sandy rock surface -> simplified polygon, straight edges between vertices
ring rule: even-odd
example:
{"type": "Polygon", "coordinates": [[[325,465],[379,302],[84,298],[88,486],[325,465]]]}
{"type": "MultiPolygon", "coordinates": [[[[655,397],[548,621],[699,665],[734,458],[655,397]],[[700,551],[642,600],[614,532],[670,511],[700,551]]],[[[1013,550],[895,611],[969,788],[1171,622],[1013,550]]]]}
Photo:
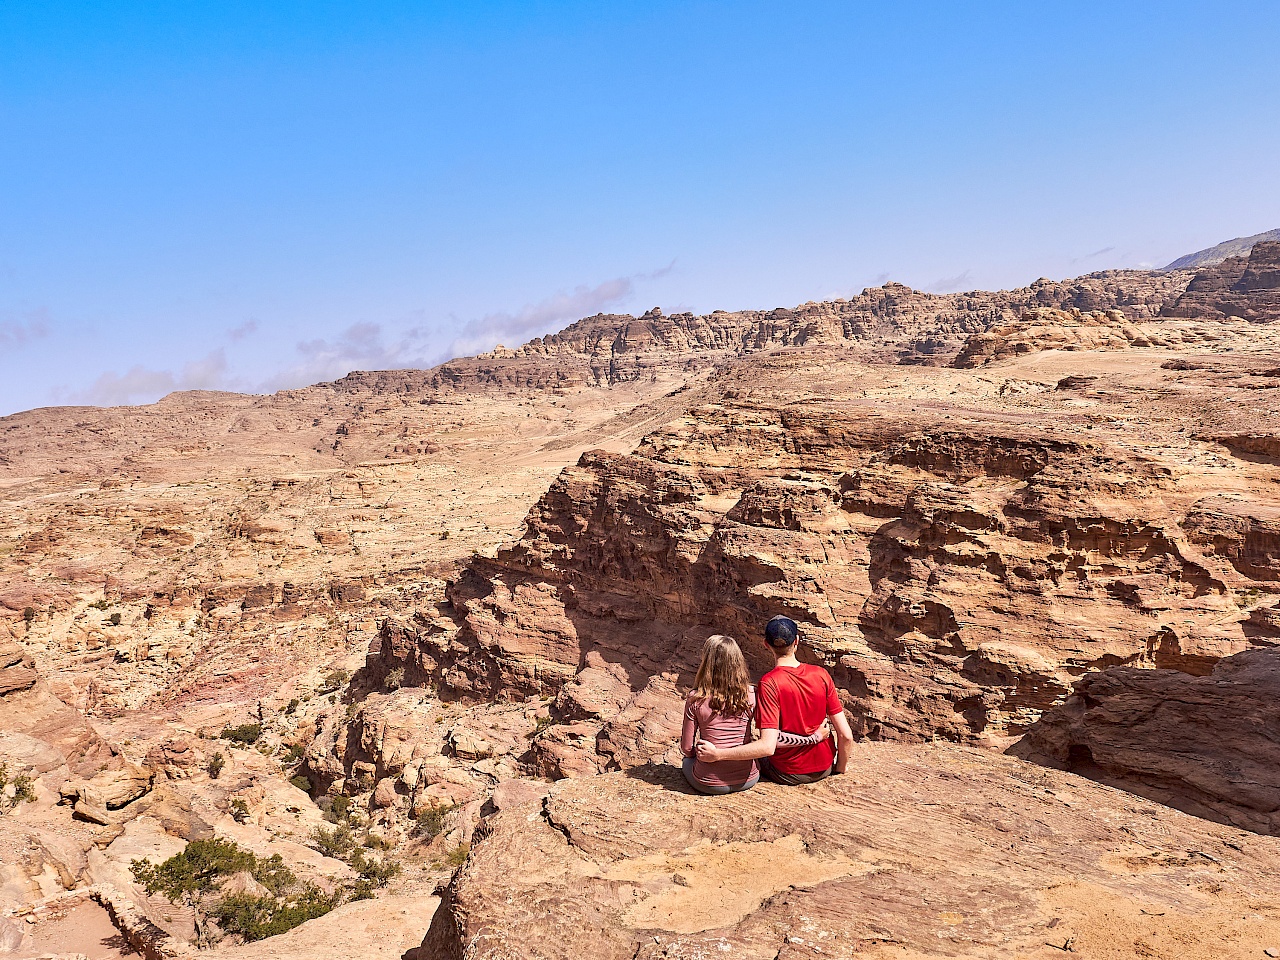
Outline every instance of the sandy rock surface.
{"type": "Polygon", "coordinates": [[[520,807],[485,821],[466,867],[456,877],[416,958],[574,957],[589,939],[592,957],[945,957],[1055,957],[1066,953],[1105,958],[1165,956],[1196,958],[1257,957],[1280,936],[1280,912],[1271,894],[1280,841],[1206,823],[1080,778],[983,752],[941,745],[859,744],[847,775],[801,789],[767,784],[725,799],[691,795],[673,767],[657,767],[556,784],[543,804],[520,807]]]}

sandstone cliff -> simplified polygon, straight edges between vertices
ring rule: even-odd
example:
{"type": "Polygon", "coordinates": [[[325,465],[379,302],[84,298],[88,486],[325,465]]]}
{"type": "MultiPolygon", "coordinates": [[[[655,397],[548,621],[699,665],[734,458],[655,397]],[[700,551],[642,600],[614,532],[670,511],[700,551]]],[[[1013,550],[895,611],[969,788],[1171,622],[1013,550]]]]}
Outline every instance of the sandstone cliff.
{"type": "Polygon", "coordinates": [[[1030,355],[997,374],[850,366],[838,353],[812,348],[726,368],[708,388],[707,401],[649,437],[633,454],[589,454],[563,473],[528,516],[525,537],[491,557],[476,558],[448,588],[449,605],[422,621],[385,627],[369,668],[376,675],[394,669],[453,698],[552,695],[554,724],[534,741],[539,769],[559,775],[581,767],[583,749],[603,769],[620,765],[620,742],[643,755],[644,724],[627,720],[627,735],[614,730],[634,697],[647,696],[657,716],[670,716],[674,689],[688,684],[702,638],[725,631],[746,640],[759,670],[765,653],[752,642],[767,617],[784,612],[804,626],[804,655],[826,665],[836,677],[861,736],[991,742],[1019,734],[1086,672],[1124,663],[1208,673],[1218,659],[1269,640],[1272,587],[1279,572],[1270,461],[1217,442],[1235,429],[1255,437],[1228,398],[1236,389],[1273,411],[1279,385],[1256,360],[1208,354],[1191,373],[1148,346],[1114,367],[1099,369],[1097,354],[1030,355]],[[820,393],[792,373],[820,371],[820,393]]]}
{"type": "Polygon", "coordinates": [[[1256,322],[1269,322],[1280,318],[1280,240],[1255,243],[1247,257],[1233,257],[1198,271],[1183,294],[1163,311],[1164,315],[1178,317],[1204,317],[1217,318],[1233,316],[1256,322]]]}
{"type": "Polygon", "coordinates": [[[1249,651],[1221,660],[1207,677],[1190,676],[1179,671],[1114,668],[1084,677],[1075,686],[1072,695],[1042,718],[1015,749],[1015,754],[1062,767],[1203,817],[1261,833],[1280,834],[1280,651],[1266,649],[1249,651]]]}

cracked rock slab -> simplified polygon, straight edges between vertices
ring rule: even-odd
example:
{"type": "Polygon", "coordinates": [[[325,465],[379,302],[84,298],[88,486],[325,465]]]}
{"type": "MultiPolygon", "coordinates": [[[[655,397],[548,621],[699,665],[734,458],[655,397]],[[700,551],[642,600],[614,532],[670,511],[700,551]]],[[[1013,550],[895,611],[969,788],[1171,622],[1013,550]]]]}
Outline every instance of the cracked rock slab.
{"type": "Polygon", "coordinates": [[[1056,957],[1067,951],[1093,957],[1253,957],[1280,938],[1280,911],[1270,894],[1280,876],[1280,841],[1197,820],[1066,773],[1043,769],[998,754],[947,745],[858,744],[848,774],[809,787],[787,788],[765,783],[743,794],[715,799],[688,794],[675,768],[658,766],[555,784],[540,808],[523,806],[494,815],[479,828],[469,861],[455,875],[422,946],[406,958],[544,958],[847,957],[1056,957]]]}

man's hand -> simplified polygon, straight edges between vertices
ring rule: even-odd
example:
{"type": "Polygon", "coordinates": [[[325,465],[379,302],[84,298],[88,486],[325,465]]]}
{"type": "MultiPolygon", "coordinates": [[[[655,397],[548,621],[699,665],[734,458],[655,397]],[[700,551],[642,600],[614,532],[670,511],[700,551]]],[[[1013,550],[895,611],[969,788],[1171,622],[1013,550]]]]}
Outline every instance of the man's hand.
{"type": "Polygon", "coordinates": [[[824,718],[821,724],[813,731],[808,735],[818,734],[824,740],[830,736],[832,731],[832,728],[828,718],[824,718]]]}
{"type": "Polygon", "coordinates": [[[710,742],[699,739],[696,744],[695,748],[695,752],[699,760],[705,763],[715,762],[720,759],[720,752],[718,748],[710,742]]]}

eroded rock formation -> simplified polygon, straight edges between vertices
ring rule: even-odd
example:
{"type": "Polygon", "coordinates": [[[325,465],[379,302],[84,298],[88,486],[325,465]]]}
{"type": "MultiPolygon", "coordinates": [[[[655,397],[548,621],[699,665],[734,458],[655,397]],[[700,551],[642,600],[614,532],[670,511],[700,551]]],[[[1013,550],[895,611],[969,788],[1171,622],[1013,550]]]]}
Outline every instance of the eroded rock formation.
{"type": "Polygon", "coordinates": [[[1195,677],[1180,671],[1114,668],[1085,676],[1076,684],[1072,695],[1041,718],[1014,749],[1016,755],[1059,766],[1203,817],[1261,833],[1280,835],[1280,651],[1260,648],[1220,660],[1209,675],[1195,677]]]}
{"type": "Polygon", "coordinates": [[[1220,318],[1233,316],[1256,322],[1269,322],[1280,318],[1280,241],[1257,242],[1246,256],[1232,257],[1198,271],[1182,295],[1163,311],[1167,316],[1220,318]]]}
{"type": "MultiPolygon", "coordinates": [[[[555,695],[551,714],[565,726],[538,735],[549,757],[542,769],[567,771],[566,756],[584,745],[604,767],[605,726],[664,673],[687,686],[702,638],[723,631],[751,641],[766,618],[783,612],[805,625],[805,653],[833,671],[863,737],[997,741],[1020,733],[1088,671],[1124,663],[1207,673],[1218,659],[1261,642],[1278,553],[1269,463],[1234,456],[1216,441],[1230,418],[1215,378],[1162,368],[1164,351],[1134,349],[1125,372],[1073,383],[1065,372],[1092,368],[1064,353],[1050,366],[1033,354],[992,382],[982,373],[929,374],[930,393],[902,366],[870,373],[817,350],[761,360],[721,373],[710,400],[646,439],[634,454],[588,454],[561,475],[528,517],[525,537],[492,558],[476,558],[449,588],[445,615],[385,626],[374,670],[395,669],[454,697],[486,699],[502,695],[555,695]],[[802,366],[823,371],[821,395],[789,375],[802,366]]],[[[1274,379],[1250,391],[1260,404],[1276,403],[1274,379]]],[[[1253,383],[1254,369],[1227,366],[1223,378],[1253,383]]],[[[763,650],[752,646],[756,669],[764,668],[763,650]]]]}

